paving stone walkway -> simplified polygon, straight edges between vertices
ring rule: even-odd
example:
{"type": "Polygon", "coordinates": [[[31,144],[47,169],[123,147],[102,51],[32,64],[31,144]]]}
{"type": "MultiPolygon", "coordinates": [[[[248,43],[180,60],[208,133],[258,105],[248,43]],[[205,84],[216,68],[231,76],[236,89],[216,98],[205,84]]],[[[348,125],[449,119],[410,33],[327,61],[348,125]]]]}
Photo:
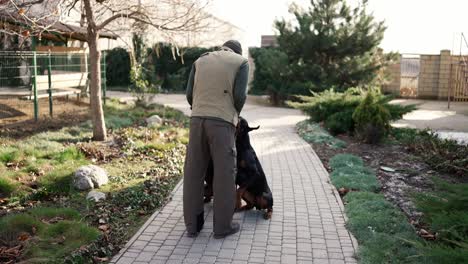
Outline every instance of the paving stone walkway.
{"type": "MultiPolygon", "coordinates": [[[[173,193],[173,199],[164,208],[153,214],[122,251],[112,259],[112,263],[289,263],[327,263],[331,264],[348,263],[357,263],[353,257],[357,244],[345,227],[345,220],[343,206],[337,192],[329,182],[329,176],[313,149],[295,133],[295,124],[305,118],[300,112],[290,109],[268,107],[247,104],[242,114],[252,126],[261,125],[260,129],[251,133],[252,143],[261,161],[274,195],[274,212],[271,220],[264,220],[261,212],[254,210],[235,214],[233,219],[241,224],[241,232],[218,241],[212,237],[213,216],[212,203],[205,205],[206,220],[204,228],[196,238],[186,237],[182,211],[182,184],[177,185],[173,193]]],[[[184,96],[178,95],[158,95],[158,102],[189,112],[184,96]]]]}

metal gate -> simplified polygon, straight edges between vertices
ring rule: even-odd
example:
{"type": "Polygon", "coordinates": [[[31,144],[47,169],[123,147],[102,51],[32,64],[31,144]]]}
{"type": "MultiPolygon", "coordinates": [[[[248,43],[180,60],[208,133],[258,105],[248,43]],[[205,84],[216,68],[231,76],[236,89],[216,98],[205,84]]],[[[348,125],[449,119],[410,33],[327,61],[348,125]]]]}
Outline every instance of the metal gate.
{"type": "Polygon", "coordinates": [[[468,43],[463,33],[461,33],[460,38],[460,51],[459,56],[452,56],[451,72],[451,76],[449,88],[449,92],[448,99],[450,108],[450,101],[452,97],[454,101],[468,102],[468,56],[464,55],[467,51],[468,47],[468,43]]]}
{"type": "Polygon", "coordinates": [[[468,102],[468,60],[463,56],[459,56],[459,63],[452,64],[452,81],[451,85],[453,100],[456,101],[461,101],[468,102]]]}
{"type": "Polygon", "coordinates": [[[401,59],[401,72],[400,93],[401,97],[418,97],[418,88],[420,69],[420,59],[419,55],[403,55],[401,59]]]}

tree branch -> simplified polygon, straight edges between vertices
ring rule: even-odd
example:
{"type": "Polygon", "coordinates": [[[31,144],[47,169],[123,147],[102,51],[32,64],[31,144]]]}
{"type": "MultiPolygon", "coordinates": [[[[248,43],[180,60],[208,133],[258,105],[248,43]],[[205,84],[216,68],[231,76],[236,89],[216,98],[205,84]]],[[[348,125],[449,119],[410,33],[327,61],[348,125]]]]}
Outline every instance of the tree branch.
{"type": "Polygon", "coordinates": [[[34,5],[43,3],[46,0],[35,0],[37,1],[28,2],[24,2],[20,4],[15,5],[20,8],[28,7],[34,5]]]}
{"type": "Polygon", "coordinates": [[[97,27],[98,30],[100,30],[107,26],[110,23],[119,18],[129,18],[129,17],[138,13],[140,12],[135,11],[127,14],[125,13],[119,13],[112,16],[108,18],[104,21],[98,26],[97,27]]]}

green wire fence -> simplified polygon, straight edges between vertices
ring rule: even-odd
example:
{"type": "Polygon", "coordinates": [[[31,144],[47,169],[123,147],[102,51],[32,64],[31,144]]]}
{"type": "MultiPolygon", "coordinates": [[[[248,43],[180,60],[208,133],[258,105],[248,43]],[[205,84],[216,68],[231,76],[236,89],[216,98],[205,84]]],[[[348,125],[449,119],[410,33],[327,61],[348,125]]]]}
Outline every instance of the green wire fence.
{"type": "MultiPolygon", "coordinates": [[[[30,117],[38,122],[40,116],[44,116],[46,111],[51,118],[55,115],[54,106],[58,104],[74,103],[68,100],[68,96],[77,96],[77,101],[86,102],[82,98],[87,97],[89,89],[89,54],[84,52],[0,52],[0,125],[8,123],[13,123],[17,120],[25,120],[30,117]],[[43,107],[48,105],[48,111],[43,107]],[[21,119],[17,116],[23,116],[21,119]]],[[[103,51],[101,58],[101,85],[104,103],[106,94],[106,69],[105,60],[106,55],[103,51]]],[[[61,107],[63,111],[67,110],[66,106],[61,107]]],[[[72,111],[73,107],[68,109],[72,111]]]]}

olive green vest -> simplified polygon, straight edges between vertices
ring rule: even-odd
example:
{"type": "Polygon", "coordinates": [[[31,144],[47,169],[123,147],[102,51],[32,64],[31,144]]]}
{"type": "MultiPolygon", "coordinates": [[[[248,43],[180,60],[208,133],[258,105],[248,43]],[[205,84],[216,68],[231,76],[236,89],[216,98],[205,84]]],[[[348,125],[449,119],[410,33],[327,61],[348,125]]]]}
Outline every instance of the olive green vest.
{"type": "Polygon", "coordinates": [[[209,52],[201,56],[195,63],[195,71],[193,91],[192,117],[215,117],[226,121],[236,126],[238,121],[238,114],[234,105],[233,90],[236,76],[240,67],[246,60],[246,59],[227,48],[223,47],[220,51],[209,52]]]}

